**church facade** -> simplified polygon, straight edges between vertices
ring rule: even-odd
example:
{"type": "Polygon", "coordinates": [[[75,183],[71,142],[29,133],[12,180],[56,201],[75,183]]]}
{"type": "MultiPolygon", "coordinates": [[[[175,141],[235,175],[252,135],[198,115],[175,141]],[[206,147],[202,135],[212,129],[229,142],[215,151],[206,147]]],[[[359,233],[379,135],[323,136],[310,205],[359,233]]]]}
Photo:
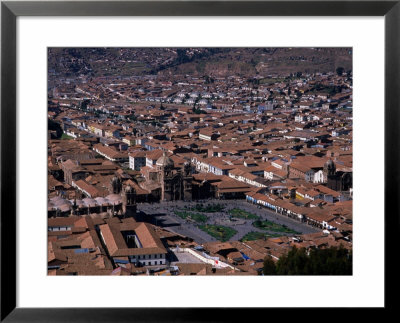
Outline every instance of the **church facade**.
{"type": "Polygon", "coordinates": [[[329,160],[325,163],[323,171],[325,182],[327,187],[336,191],[344,192],[349,191],[352,187],[352,172],[337,171],[334,162],[331,160],[329,160]]]}
{"type": "Polygon", "coordinates": [[[193,199],[192,192],[192,181],[193,177],[190,163],[185,163],[182,168],[178,167],[175,167],[173,160],[164,153],[163,156],[158,159],[156,163],[157,177],[158,182],[160,185],[161,190],[160,201],[169,201],[182,200],[189,201],[193,199]]]}

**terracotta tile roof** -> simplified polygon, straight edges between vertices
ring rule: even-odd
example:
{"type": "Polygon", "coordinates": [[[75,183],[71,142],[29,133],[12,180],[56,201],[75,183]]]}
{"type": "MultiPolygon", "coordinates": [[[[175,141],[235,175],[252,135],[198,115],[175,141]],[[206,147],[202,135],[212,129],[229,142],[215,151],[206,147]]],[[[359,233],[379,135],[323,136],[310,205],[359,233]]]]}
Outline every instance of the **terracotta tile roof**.
{"type": "Polygon", "coordinates": [[[111,256],[127,256],[131,255],[156,254],[166,253],[166,250],[161,241],[150,225],[145,223],[137,223],[132,220],[134,219],[124,219],[122,223],[118,223],[117,221],[107,221],[107,224],[101,225],[100,230],[108,250],[111,256]],[[121,232],[130,230],[134,231],[138,239],[142,245],[142,248],[128,248],[121,232]]]}
{"type": "Polygon", "coordinates": [[[148,152],[140,150],[138,151],[136,151],[129,153],[129,156],[135,158],[145,158],[147,153],[148,153],[148,152]]]}
{"type": "Polygon", "coordinates": [[[94,186],[90,184],[83,180],[77,180],[79,181],[75,181],[75,185],[81,190],[87,192],[92,198],[96,197],[101,196],[101,192],[94,186]]]}
{"type": "Polygon", "coordinates": [[[77,221],[81,219],[81,217],[75,216],[72,216],[68,217],[63,217],[49,218],[48,221],[48,226],[51,227],[71,226],[74,226],[77,221]]]}
{"type": "Polygon", "coordinates": [[[160,149],[156,149],[158,150],[153,150],[149,152],[147,152],[146,157],[147,158],[152,160],[156,160],[162,156],[163,155],[163,151],[160,149]]]}

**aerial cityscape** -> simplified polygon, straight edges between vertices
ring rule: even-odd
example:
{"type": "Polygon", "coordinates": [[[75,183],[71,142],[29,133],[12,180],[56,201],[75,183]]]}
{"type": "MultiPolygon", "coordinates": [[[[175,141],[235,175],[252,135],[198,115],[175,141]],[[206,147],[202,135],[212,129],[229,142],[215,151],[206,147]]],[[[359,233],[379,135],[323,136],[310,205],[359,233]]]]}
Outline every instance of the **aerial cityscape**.
{"type": "Polygon", "coordinates": [[[352,48],[331,47],[307,48],[71,48],[48,48],[48,275],[124,275],[143,276],[211,275],[352,275],[352,193],[352,146],[352,48]]]}

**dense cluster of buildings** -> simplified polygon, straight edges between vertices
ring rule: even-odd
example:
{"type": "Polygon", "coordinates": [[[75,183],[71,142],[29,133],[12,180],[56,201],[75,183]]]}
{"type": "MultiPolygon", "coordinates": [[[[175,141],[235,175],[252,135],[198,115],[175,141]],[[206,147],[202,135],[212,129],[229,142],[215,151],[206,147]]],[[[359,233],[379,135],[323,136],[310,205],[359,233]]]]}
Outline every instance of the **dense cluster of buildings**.
{"type": "Polygon", "coordinates": [[[266,254],[278,259],[293,246],[318,247],[342,245],[351,249],[352,232],[352,77],[343,72],[340,76],[335,72],[271,78],[267,83],[246,79],[241,76],[204,78],[177,75],[167,78],[163,76],[108,77],[59,79],[49,93],[48,119],[63,131],[61,140],[54,127],[49,131],[48,160],[49,274],[110,275],[139,274],[258,274],[266,254]],[[136,215],[137,203],[182,200],[209,199],[241,199],[321,229],[321,233],[243,242],[236,241],[212,242],[200,246],[191,239],[141,221],[136,215]],[[204,262],[168,267],[170,249],[178,246],[204,262]]]}

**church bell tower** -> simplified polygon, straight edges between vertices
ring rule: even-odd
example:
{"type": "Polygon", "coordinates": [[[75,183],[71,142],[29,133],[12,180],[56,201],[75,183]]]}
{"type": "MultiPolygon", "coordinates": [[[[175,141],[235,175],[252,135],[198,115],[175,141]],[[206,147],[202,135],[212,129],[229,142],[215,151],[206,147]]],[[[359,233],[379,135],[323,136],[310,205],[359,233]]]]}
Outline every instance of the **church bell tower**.
{"type": "Polygon", "coordinates": [[[135,217],[137,209],[136,200],[136,192],[134,188],[132,186],[128,185],[124,190],[123,201],[123,216],[124,218],[131,217],[135,217]]]}
{"type": "Polygon", "coordinates": [[[183,196],[183,200],[187,201],[191,201],[193,197],[192,190],[192,181],[193,177],[192,172],[192,167],[190,163],[190,162],[185,162],[183,168],[182,176],[183,196]]]}

